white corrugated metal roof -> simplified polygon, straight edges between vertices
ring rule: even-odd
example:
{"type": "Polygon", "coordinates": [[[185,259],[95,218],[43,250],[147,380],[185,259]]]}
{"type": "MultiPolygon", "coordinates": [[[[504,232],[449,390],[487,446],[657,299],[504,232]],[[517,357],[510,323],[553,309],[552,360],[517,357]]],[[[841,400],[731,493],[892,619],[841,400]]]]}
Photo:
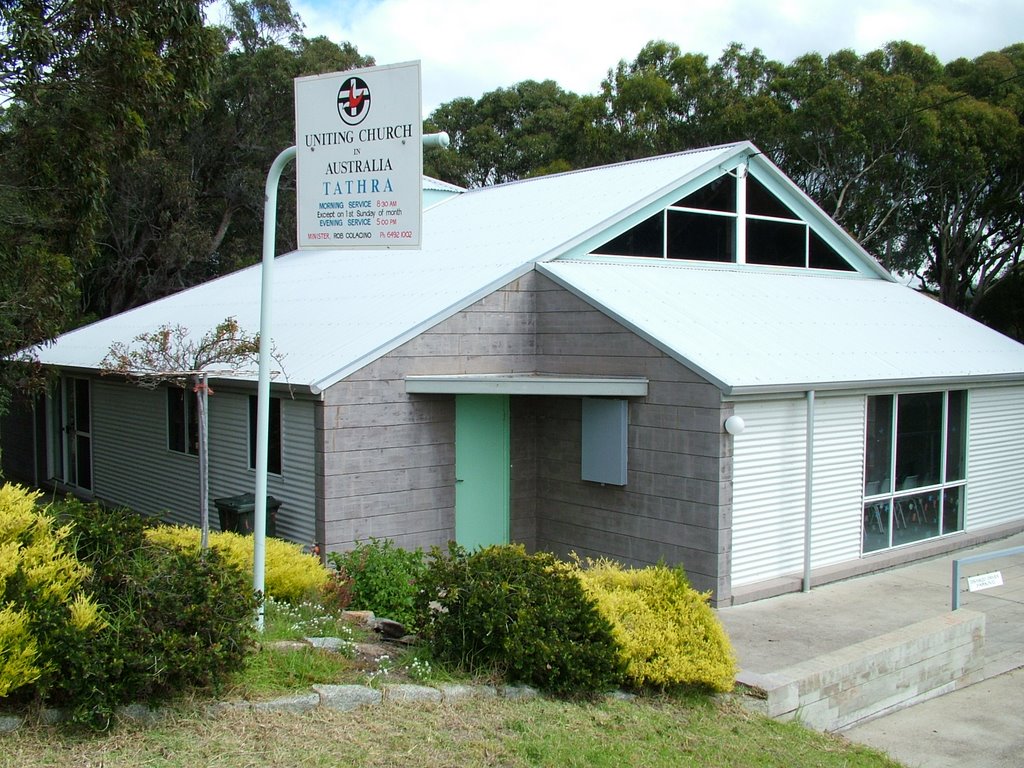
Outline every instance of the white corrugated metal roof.
{"type": "MultiPolygon", "coordinates": [[[[606,228],[706,170],[758,151],[745,142],[463,192],[424,212],[422,251],[296,251],[275,259],[272,339],[283,357],[283,369],[291,384],[321,390],[528,270],[534,262],[554,258],[583,245],[606,228]]],[[[125,342],[165,324],[182,324],[198,337],[229,315],[235,317],[247,332],[259,329],[260,269],[257,265],[63,335],[53,344],[39,349],[40,362],[63,367],[96,369],[113,342],[125,342]]]]}
{"type": "Polygon", "coordinates": [[[1024,379],[1024,346],[898,283],[847,273],[828,273],[805,270],[777,270],[737,265],[698,265],[692,262],[621,259],[556,261],[541,265],[540,270],[719,385],[727,393],[906,385],[967,379],[1024,379]]]}
{"type": "Polygon", "coordinates": [[[428,176],[423,176],[423,183],[422,188],[425,190],[453,192],[464,192],[465,188],[428,176]]]}

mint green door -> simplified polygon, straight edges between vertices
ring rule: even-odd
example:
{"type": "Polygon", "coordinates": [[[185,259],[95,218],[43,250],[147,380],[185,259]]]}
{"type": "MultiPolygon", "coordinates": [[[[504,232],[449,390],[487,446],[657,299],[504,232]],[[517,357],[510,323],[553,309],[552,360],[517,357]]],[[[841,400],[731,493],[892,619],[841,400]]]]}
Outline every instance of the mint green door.
{"type": "Polygon", "coordinates": [[[456,471],[455,526],[456,541],[468,549],[509,542],[509,399],[507,395],[457,395],[456,401],[455,467],[456,471]]]}

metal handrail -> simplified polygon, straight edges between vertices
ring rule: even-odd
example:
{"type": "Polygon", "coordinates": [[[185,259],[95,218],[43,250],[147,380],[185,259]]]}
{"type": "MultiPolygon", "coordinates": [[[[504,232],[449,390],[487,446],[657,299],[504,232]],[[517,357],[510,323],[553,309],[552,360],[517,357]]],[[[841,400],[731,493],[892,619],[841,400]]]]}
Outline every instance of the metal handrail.
{"type": "Polygon", "coordinates": [[[956,559],[952,560],[952,582],[951,587],[952,595],[951,606],[953,611],[959,610],[960,604],[960,565],[985,561],[1024,553],[1024,546],[1020,546],[956,559]]]}

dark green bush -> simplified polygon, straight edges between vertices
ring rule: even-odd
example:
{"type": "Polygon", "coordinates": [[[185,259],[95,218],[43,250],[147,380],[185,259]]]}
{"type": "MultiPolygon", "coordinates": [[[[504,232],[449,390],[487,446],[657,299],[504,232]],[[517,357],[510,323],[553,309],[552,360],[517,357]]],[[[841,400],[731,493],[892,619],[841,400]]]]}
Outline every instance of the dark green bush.
{"type": "Polygon", "coordinates": [[[609,622],[602,617],[593,601],[586,595],[572,567],[547,554],[528,555],[522,546],[495,546],[469,553],[453,544],[446,555],[435,548],[420,583],[416,603],[416,626],[437,659],[473,674],[496,672],[509,682],[529,684],[543,691],[559,694],[599,693],[617,686],[624,670],[609,622]]]}
{"type": "Polygon", "coordinates": [[[61,673],[44,681],[39,690],[47,704],[67,708],[75,720],[103,726],[119,704],[136,701],[154,703],[190,690],[215,688],[241,667],[254,638],[253,620],[256,602],[248,576],[226,562],[215,550],[183,552],[149,542],[143,534],[146,523],[129,510],[107,510],[98,505],[69,500],[60,507],[61,516],[72,525],[76,553],[93,571],[84,585],[103,608],[108,627],[89,643],[62,650],[61,673]]]}
{"type": "Polygon", "coordinates": [[[414,600],[418,586],[418,582],[426,567],[425,553],[418,549],[413,551],[402,549],[389,540],[372,538],[367,542],[362,542],[349,552],[331,552],[327,558],[340,574],[347,574],[350,581],[350,597],[348,607],[354,610],[369,610],[379,617],[387,618],[409,625],[414,621],[414,600]]]}

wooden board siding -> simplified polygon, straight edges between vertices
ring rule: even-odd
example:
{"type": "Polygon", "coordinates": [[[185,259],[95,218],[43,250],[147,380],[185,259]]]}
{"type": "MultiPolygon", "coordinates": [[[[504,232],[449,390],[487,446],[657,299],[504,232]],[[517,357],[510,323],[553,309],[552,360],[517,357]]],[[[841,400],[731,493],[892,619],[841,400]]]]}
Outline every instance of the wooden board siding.
{"type": "MultiPolygon", "coordinates": [[[[434,327],[327,390],[324,395],[318,483],[322,486],[324,498],[324,538],[328,551],[348,548],[371,537],[386,537],[407,548],[444,546],[454,537],[455,425],[454,395],[406,395],[404,376],[423,374],[532,372],[535,337],[532,293],[516,281],[434,327]]],[[[516,479],[528,470],[530,442],[513,418],[511,497],[520,501],[513,504],[511,524],[513,540],[532,543],[529,487],[516,479]]]]}
{"type": "Polygon", "coordinates": [[[623,327],[537,273],[527,274],[335,385],[324,394],[319,484],[323,486],[327,550],[347,548],[370,536],[388,536],[404,547],[443,545],[454,536],[454,395],[405,395],[404,376],[428,374],[536,373],[569,375],[644,376],[651,380],[649,397],[632,401],[629,410],[629,473],[626,487],[608,487],[580,480],[580,399],[531,396],[511,397],[511,538],[533,550],[611,557],[639,566],[663,561],[684,565],[696,587],[723,592],[731,516],[731,483],[722,428],[723,410],[718,390],[623,327]]]}
{"type": "Polygon", "coordinates": [[[721,426],[726,415],[718,389],[577,297],[542,278],[537,280],[538,372],[569,375],[644,376],[650,380],[648,397],[630,399],[628,422],[628,469],[626,486],[606,486],[581,480],[581,406],[579,398],[542,398],[538,404],[538,454],[537,547],[565,556],[573,550],[582,556],[610,557],[638,567],[662,561],[682,565],[698,590],[714,590],[716,601],[728,596],[727,571],[732,492],[727,440],[721,426]]]}
{"type": "Polygon", "coordinates": [[[0,476],[7,480],[37,487],[45,483],[47,475],[46,430],[46,414],[45,397],[32,397],[16,390],[11,395],[8,412],[0,414],[0,476]]]}
{"type": "MultiPolygon", "coordinates": [[[[166,394],[163,388],[152,390],[106,380],[93,380],[93,437],[94,491],[97,498],[178,524],[199,525],[198,458],[168,450],[166,440],[166,394]]],[[[306,545],[316,541],[314,501],[313,402],[283,398],[282,403],[282,474],[268,476],[268,493],[281,502],[277,528],[278,535],[306,545]]],[[[255,472],[249,467],[248,428],[248,394],[218,389],[209,401],[210,456],[209,485],[211,529],[220,529],[214,499],[252,492],[255,472]]]]}

